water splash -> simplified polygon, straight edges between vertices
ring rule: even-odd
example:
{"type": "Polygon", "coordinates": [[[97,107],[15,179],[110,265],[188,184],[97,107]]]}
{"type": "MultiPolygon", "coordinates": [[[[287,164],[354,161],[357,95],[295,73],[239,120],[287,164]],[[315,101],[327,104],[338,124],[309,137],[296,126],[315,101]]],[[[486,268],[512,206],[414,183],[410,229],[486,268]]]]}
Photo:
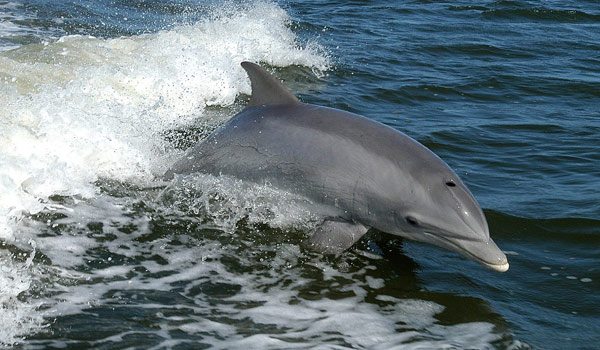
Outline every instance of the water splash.
{"type": "MultiPolygon", "coordinates": [[[[92,221],[99,212],[98,222],[106,222],[105,228],[114,227],[120,218],[134,226],[122,211],[124,206],[103,195],[97,181],[104,179],[151,187],[155,176],[161,174],[182,152],[165,138],[165,134],[174,129],[200,124],[209,128],[222,122],[227,115],[207,112],[207,108],[230,107],[240,93],[250,93],[250,84],[239,64],[243,59],[277,66],[303,65],[319,70],[328,69],[328,57],[315,43],[301,43],[290,28],[290,19],[286,12],[274,3],[261,1],[241,6],[227,6],[216,10],[199,22],[152,34],[108,39],[76,35],[64,36],[54,41],[28,45],[0,53],[0,92],[2,108],[0,112],[0,240],[12,249],[32,250],[28,242],[33,241],[50,266],[56,269],[44,283],[43,290],[36,298],[17,298],[41,280],[30,263],[18,263],[8,255],[4,256],[0,278],[3,289],[0,313],[0,323],[18,325],[2,329],[0,341],[13,344],[21,336],[41,328],[44,318],[89,304],[94,295],[79,295],[63,304],[61,311],[47,311],[57,305],[53,295],[64,293],[66,288],[61,281],[74,279],[74,284],[87,282],[80,269],[94,259],[89,255],[99,248],[92,221]],[[47,297],[43,312],[37,300],[47,297]]],[[[138,223],[143,226],[144,216],[138,223]]]]}

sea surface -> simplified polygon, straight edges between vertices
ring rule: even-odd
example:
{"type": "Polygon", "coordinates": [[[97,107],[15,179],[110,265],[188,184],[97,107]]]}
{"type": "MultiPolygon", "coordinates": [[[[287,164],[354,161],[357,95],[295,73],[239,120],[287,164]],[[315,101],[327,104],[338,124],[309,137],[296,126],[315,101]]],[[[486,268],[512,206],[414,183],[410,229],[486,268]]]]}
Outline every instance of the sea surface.
{"type": "Polygon", "coordinates": [[[0,0],[0,347],[20,349],[202,349],[600,349],[600,2],[595,0],[499,1],[336,1],[64,0],[0,0]],[[432,149],[458,173],[483,206],[494,239],[508,256],[511,266],[507,273],[492,272],[449,251],[372,232],[337,259],[307,250],[301,244],[321,218],[310,201],[267,185],[197,174],[165,182],[160,176],[191,146],[244,108],[251,85],[239,63],[245,60],[261,63],[304,101],[359,113],[404,132],[432,149]]]}

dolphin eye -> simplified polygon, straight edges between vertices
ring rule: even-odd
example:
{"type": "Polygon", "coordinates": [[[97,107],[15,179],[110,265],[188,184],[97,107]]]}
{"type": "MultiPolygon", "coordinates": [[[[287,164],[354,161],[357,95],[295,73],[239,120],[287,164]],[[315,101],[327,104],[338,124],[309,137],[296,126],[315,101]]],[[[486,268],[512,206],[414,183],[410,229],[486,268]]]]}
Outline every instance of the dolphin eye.
{"type": "Polygon", "coordinates": [[[448,181],[446,181],[445,184],[449,187],[455,187],[456,185],[456,183],[454,181],[450,180],[448,181]]]}
{"type": "Polygon", "coordinates": [[[417,220],[413,217],[409,216],[408,215],[405,219],[407,223],[408,223],[412,226],[416,226],[415,227],[419,225],[417,220]]]}

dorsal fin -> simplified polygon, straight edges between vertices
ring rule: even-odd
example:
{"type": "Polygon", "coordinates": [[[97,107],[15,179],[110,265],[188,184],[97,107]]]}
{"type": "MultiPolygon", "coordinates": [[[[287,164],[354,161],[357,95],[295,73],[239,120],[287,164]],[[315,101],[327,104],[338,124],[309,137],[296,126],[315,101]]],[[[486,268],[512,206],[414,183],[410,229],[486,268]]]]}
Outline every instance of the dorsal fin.
{"type": "Polygon", "coordinates": [[[242,62],[241,65],[246,70],[251,82],[252,93],[249,106],[274,105],[291,104],[295,104],[299,103],[298,99],[279,81],[258,65],[250,62],[242,62]]]}

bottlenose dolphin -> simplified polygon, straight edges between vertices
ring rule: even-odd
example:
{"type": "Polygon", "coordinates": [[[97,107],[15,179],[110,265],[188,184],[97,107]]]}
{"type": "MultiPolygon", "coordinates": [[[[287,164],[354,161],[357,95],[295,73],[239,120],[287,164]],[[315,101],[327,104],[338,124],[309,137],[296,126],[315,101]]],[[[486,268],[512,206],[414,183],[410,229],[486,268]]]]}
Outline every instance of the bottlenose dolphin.
{"type": "Polygon", "coordinates": [[[349,248],[371,228],[409,239],[433,244],[459,253],[497,271],[507,271],[509,266],[506,256],[491,239],[485,216],[474,197],[457,175],[448,165],[423,145],[401,132],[365,117],[336,109],[302,103],[276,79],[255,63],[243,62],[242,66],[249,75],[252,91],[249,105],[206,139],[195,146],[164,175],[166,180],[173,178],[174,174],[205,173],[216,175],[222,174],[257,183],[269,183],[278,188],[305,196],[313,201],[324,219],[309,239],[310,245],[323,251],[337,254],[349,248]]]}

